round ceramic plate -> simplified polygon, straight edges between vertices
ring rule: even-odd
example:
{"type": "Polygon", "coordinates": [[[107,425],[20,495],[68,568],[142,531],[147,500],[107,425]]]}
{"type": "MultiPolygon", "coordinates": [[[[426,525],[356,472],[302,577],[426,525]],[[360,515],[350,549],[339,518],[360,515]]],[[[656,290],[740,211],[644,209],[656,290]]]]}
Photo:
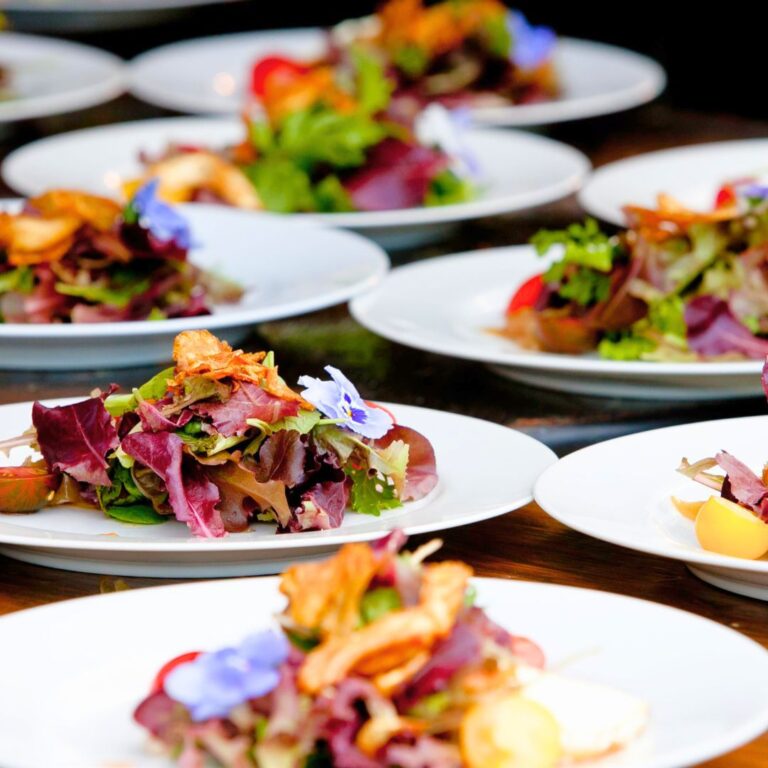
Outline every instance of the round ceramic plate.
{"type": "Polygon", "coordinates": [[[702,549],[696,539],[693,523],[677,512],[670,500],[671,496],[691,500],[706,500],[713,492],[675,471],[684,457],[692,461],[726,450],[758,471],[766,461],[765,433],[768,428],[768,416],[760,416],[695,423],[644,432],[600,443],[570,454],[542,476],[536,486],[536,500],[545,511],[566,525],[590,536],[636,550],[681,560],[699,577],[721,588],[768,601],[768,559],[748,560],[715,554],[702,549]]]}
{"type": "MultiPolygon", "coordinates": [[[[483,188],[476,200],[460,204],[389,211],[291,215],[291,221],[312,220],[359,231],[390,247],[406,246],[445,235],[452,223],[523,209],[562,198],[577,190],[590,167],[589,161],[579,152],[563,144],[531,134],[475,129],[467,136],[484,172],[483,188]]],[[[44,139],[26,146],[8,156],[1,168],[5,181],[23,195],[32,195],[53,187],[79,188],[99,193],[119,194],[121,182],[141,174],[140,153],[161,154],[171,142],[219,147],[239,142],[243,135],[243,124],[235,118],[166,118],[80,130],[44,139]]]]}
{"type": "Polygon", "coordinates": [[[190,224],[194,244],[189,256],[191,263],[232,279],[245,289],[244,297],[237,303],[213,305],[212,315],[156,321],[68,324],[36,324],[0,323],[0,369],[54,370],[97,369],[134,366],[168,360],[175,335],[183,330],[207,328],[234,343],[245,337],[255,323],[292,316],[341,303],[360,292],[371,288],[385,275],[389,265],[387,257],[377,245],[355,234],[310,224],[295,226],[282,218],[271,216],[254,217],[240,210],[210,205],[190,205],[181,207],[190,224]]]}
{"type": "Polygon", "coordinates": [[[683,400],[754,396],[762,392],[760,380],[762,361],[703,363],[667,363],[604,360],[594,354],[576,356],[529,351],[492,331],[503,326],[505,309],[516,289],[528,278],[543,271],[549,261],[538,256],[531,246],[512,246],[431,259],[393,270],[376,289],[352,302],[351,311],[357,320],[372,331],[393,341],[423,350],[488,363],[505,376],[529,384],[555,390],[596,396],[683,400]],[[425,286],[439,286],[439,290],[425,290],[425,286]]]}
{"type": "MultiPolygon", "coordinates": [[[[130,66],[131,91],[145,101],[167,108],[194,113],[238,113],[243,105],[248,74],[255,61],[267,55],[280,54],[307,60],[321,56],[326,46],[325,33],[317,28],[263,32],[252,32],[198,39],[171,44],[148,52],[134,59],[130,66]]],[[[630,51],[594,42],[564,38],[560,40],[556,56],[557,67],[563,82],[563,96],[557,99],[535,104],[473,109],[476,120],[486,125],[507,126],[524,126],[548,124],[622,111],[652,100],[663,90],[666,80],[664,71],[655,61],[630,51]]]]}
{"type": "MultiPolygon", "coordinates": [[[[174,763],[147,750],[146,732],[132,721],[132,712],[147,693],[157,671],[167,660],[191,649],[212,650],[237,643],[252,631],[276,625],[273,616],[285,606],[275,577],[189,584],[111,593],[23,611],[0,619],[0,672],[4,695],[0,699],[0,763],[9,768],[49,768],[53,766],[130,766],[134,768],[170,768],[174,763]],[[40,738],[40,722],[45,723],[45,738],[40,738]],[[54,626],[57,640],[50,642],[54,626]]],[[[549,664],[564,675],[617,688],[647,701],[651,717],[647,731],[626,749],[595,762],[579,762],[580,768],[673,768],[700,763],[730,751],[760,735],[768,723],[768,653],[756,643],[720,624],[665,606],[611,594],[562,586],[484,578],[475,580],[478,601],[494,619],[514,633],[530,637],[542,646],[549,664]]]]}
{"type": "Polygon", "coordinates": [[[768,139],[749,139],[736,141],[720,142],[675,148],[640,155],[608,164],[595,171],[580,194],[580,201],[583,207],[593,215],[616,224],[624,224],[622,207],[628,204],[655,207],[657,195],[661,193],[669,194],[687,206],[699,210],[709,210],[713,207],[717,191],[723,183],[749,177],[766,177],[768,173],[768,139]]]}
{"type": "Polygon", "coordinates": [[[0,98],[0,123],[43,117],[84,108],[108,101],[122,93],[125,87],[124,64],[120,59],[104,51],[67,41],[0,31],[0,65],[8,71],[10,98],[0,98]]]}
{"type": "MultiPolygon", "coordinates": [[[[0,515],[0,551],[10,557],[48,566],[88,572],[163,577],[213,577],[275,573],[294,561],[320,556],[347,542],[373,540],[396,526],[410,533],[430,532],[468,524],[508,512],[531,501],[534,481],[556,459],[551,450],[533,439],[501,425],[449,413],[402,405],[388,405],[398,422],[413,428],[430,438],[436,453],[439,484],[427,497],[376,517],[348,513],[340,529],[276,535],[274,525],[256,524],[247,532],[229,535],[220,539],[196,539],[184,525],[173,521],[155,526],[124,525],[95,510],[72,507],[49,508],[30,515],[0,515]]],[[[0,439],[18,435],[30,426],[31,403],[0,406],[0,439]]],[[[20,464],[25,451],[12,452],[10,463],[20,464]]]]}

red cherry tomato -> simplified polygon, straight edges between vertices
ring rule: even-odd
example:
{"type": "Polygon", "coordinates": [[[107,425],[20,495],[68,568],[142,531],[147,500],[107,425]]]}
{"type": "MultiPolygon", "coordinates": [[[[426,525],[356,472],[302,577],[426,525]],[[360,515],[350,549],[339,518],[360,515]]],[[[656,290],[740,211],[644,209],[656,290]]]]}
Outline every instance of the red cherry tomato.
{"type": "Polygon", "coordinates": [[[719,190],[716,195],[715,206],[718,209],[730,207],[736,203],[737,199],[734,187],[730,184],[724,184],[719,190]]]}
{"type": "Polygon", "coordinates": [[[44,506],[51,491],[56,490],[60,481],[60,476],[43,469],[23,467],[8,467],[0,468],[0,511],[11,513],[31,512],[39,509],[44,506]]]}
{"type": "Polygon", "coordinates": [[[398,424],[394,416],[390,410],[379,404],[372,401],[365,401],[366,405],[372,408],[376,408],[383,411],[390,416],[394,425],[398,424]]]}
{"type": "Polygon", "coordinates": [[[197,651],[195,652],[189,652],[178,656],[166,663],[158,672],[152,684],[151,693],[158,693],[164,690],[165,681],[172,670],[181,665],[195,660],[202,652],[197,651]]]}
{"type": "Polygon", "coordinates": [[[543,280],[541,275],[536,275],[523,283],[518,289],[512,298],[507,308],[507,314],[510,314],[520,309],[534,306],[543,289],[543,280]]]}
{"type": "Polygon", "coordinates": [[[309,69],[306,65],[288,58],[279,56],[269,56],[259,61],[253,66],[251,76],[251,91],[255,96],[262,97],[265,93],[267,80],[277,73],[289,77],[303,74],[309,69]]]}

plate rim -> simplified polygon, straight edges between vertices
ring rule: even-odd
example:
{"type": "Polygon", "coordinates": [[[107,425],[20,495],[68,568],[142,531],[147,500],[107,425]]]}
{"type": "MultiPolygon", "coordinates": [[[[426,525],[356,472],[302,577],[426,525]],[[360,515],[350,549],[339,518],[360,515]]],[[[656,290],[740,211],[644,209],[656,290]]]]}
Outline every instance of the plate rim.
{"type": "Polygon", "coordinates": [[[37,96],[13,98],[5,102],[0,102],[0,124],[44,117],[80,110],[110,101],[126,92],[128,87],[128,73],[126,62],[118,56],[99,47],[68,40],[33,34],[7,31],[0,33],[0,39],[11,37],[23,46],[28,43],[48,50],[51,55],[58,53],[59,58],[68,54],[75,54],[81,57],[89,57],[92,63],[99,61],[103,70],[103,76],[101,82],[94,84],[70,89],[61,93],[37,96]]]}
{"type": "MultiPolygon", "coordinates": [[[[650,544],[628,543],[628,538],[606,534],[597,534],[592,527],[581,524],[582,516],[577,513],[575,517],[572,512],[564,512],[562,503],[551,503],[549,485],[556,481],[558,471],[562,471],[561,465],[569,465],[573,461],[583,460],[584,456],[599,446],[606,446],[602,451],[620,442],[627,443],[653,435],[667,434],[672,431],[683,432],[689,428],[708,424],[714,429],[725,423],[768,422],[768,414],[758,415],[690,422],[653,429],[620,436],[586,446],[563,457],[542,472],[534,486],[534,500],[546,514],[569,528],[592,538],[620,547],[686,563],[709,566],[735,571],[768,574],[768,559],[754,560],[723,555],[702,549],[694,549],[684,552],[678,552],[650,544]]],[[[647,523],[646,517],[638,516],[636,520],[647,523]]]]}

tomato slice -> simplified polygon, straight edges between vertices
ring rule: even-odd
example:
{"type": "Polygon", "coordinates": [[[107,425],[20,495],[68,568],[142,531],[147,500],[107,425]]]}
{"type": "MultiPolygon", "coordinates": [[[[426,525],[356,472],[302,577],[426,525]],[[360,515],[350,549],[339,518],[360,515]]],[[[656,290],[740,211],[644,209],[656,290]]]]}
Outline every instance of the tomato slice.
{"type": "Polygon", "coordinates": [[[152,684],[151,693],[158,693],[164,690],[165,681],[172,670],[181,665],[194,661],[202,652],[196,651],[182,654],[174,658],[161,667],[156,676],[152,684]]]}
{"type": "Polygon", "coordinates": [[[715,209],[727,208],[733,206],[737,201],[735,190],[732,184],[724,184],[718,191],[716,196],[715,205],[715,209]]]}
{"type": "Polygon", "coordinates": [[[542,292],[544,285],[542,275],[535,275],[527,280],[521,285],[513,296],[507,308],[506,314],[510,314],[522,308],[534,306],[542,292]]]}
{"type": "Polygon", "coordinates": [[[291,59],[280,56],[269,56],[260,60],[253,66],[251,74],[251,91],[253,95],[261,97],[265,94],[267,81],[277,73],[288,78],[303,74],[310,69],[306,65],[291,59]]]}
{"type": "Polygon", "coordinates": [[[35,467],[5,467],[0,469],[0,512],[14,513],[35,511],[44,506],[50,493],[58,487],[61,477],[44,469],[35,467]]]}

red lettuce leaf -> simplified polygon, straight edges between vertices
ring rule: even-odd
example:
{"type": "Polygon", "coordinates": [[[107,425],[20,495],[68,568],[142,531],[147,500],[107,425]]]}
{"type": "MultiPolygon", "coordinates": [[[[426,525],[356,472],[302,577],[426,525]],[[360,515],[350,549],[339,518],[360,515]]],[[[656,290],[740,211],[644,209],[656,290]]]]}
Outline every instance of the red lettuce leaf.
{"type": "Polygon", "coordinates": [[[381,438],[374,443],[374,448],[385,448],[397,440],[401,440],[409,445],[409,452],[405,486],[404,490],[401,496],[402,501],[418,500],[424,497],[434,489],[438,481],[435,453],[430,441],[423,435],[415,430],[401,425],[395,425],[381,438]]]}
{"type": "Polygon", "coordinates": [[[155,737],[166,742],[174,742],[173,736],[181,736],[180,727],[189,722],[189,718],[182,706],[171,698],[165,693],[161,691],[149,695],[138,705],[133,714],[134,720],[149,731],[155,737]]]}
{"type": "Polygon", "coordinates": [[[316,484],[302,494],[301,505],[295,511],[295,515],[289,526],[290,531],[324,530],[337,528],[341,525],[349,500],[349,485],[344,478],[334,481],[327,481],[316,484]]]}
{"type": "Polygon", "coordinates": [[[142,426],[145,431],[157,432],[162,431],[174,431],[179,428],[179,425],[165,416],[155,405],[147,401],[142,401],[136,409],[141,421],[142,426]]]}
{"type": "Polygon", "coordinates": [[[393,740],[384,748],[384,758],[386,766],[395,765],[399,768],[451,768],[459,768],[463,765],[458,748],[445,740],[421,733],[404,742],[400,739],[393,740]]]}
{"type": "Polygon", "coordinates": [[[723,450],[714,456],[718,466],[726,472],[726,477],[721,490],[721,495],[725,498],[738,503],[754,511],[763,519],[768,519],[768,486],[751,469],[738,459],[723,450]]]}
{"type": "Polygon", "coordinates": [[[122,441],[123,450],[139,462],[153,471],[165,482],[168,492],[168,499],[176,519],[187,524],[195,535],[205,537],[219,537],[224,535],[225,527],[220,514],[216,507],[220,500],[219,489],[205,474],[203,467],[197,463],[183,464],[183,441],[176,434],[169,432],[142,432],[128,435],[122,441]]]}
{"type": "Polygon", "coordinates": [[[266,482],[270,480],[277,480],[283,483],[289,488],[299,486],[307,482],[308,478],[307,466],[308,460],[308,439],[295,430],[281,430],[268,437],[260,447],[257,464],[253,471],[258,482],[266,482]]]}
{"type": "Polygon", "coordinates": [[[433,178],[448,166],[449,161],[446,156],[432,149],[389,138],[374,147],[369,153],[365,167],[347,177],[344,184],[356,209],[364,211],[390,210],[417,207],[423,204],[433,178]]]}
{"type": "Polygon", "coordinates": [[[227,437],[243,435],[248,429],[247,419],[255,418],[268,423],[273,423],[285,417],[297,415],[299,408],[298,403],[285,401],[268,393],[255,383],[241,382],[238,388],[225,403],[198,403],[190,408],[199,415],[210,418],[213,425],[220,435],[227,437]]]}
{"type": "Polygon", "coordinates": [[[733,315],[726,302],[713,296],[706,295],[694,298],[685,306],[685,321],[687,328],[687,339],[690,349],[703,356],[715,356],[730,353],[738,353],[750,358],[764,358],[768,353],[768,341],[757,337],[733,315]]]}
{"type": "Polygon", "coordinates": [[[96,485],[111,486],[111,481],[107,473],[106,455],[118,446],[118,435],[111,417],[105,408],[102,398],[94,397],[74,404],[49,408],[38,402],[33,403],[32,420],[37,433],[38,445],[49,469],[65,472],[78,481],[96,485]]]}

